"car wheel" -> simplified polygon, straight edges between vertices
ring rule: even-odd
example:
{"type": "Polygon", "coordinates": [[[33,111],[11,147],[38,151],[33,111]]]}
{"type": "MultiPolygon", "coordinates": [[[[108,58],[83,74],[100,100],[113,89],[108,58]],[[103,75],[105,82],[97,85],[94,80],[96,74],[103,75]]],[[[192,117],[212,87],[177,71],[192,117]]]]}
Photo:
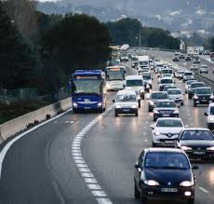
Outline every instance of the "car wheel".
{"type": "Polygon", "coordinates": [[[144,99],[144,95],[142,95],[142,99],[144,99]]]}
{"type": "Polygon", "coordinates": [[[152,110],[150,106],[148,104],[148,112],[152,112],[152,110]]]}
{"type": "Polygon", "coordinates": [[[138,107],[141,108],[141,101],[139,99],[138,103],[138,107]]]}
{"type": "Polygon", "coordinates": [[[195,203],[195,199],[194,198],[190,198],[188,199],[187,200],[187,204],[194,204],[195,203]]]}
{"type": "Polygon", "coordinates": [[[157,120],[154,116],[153,119],[153,121],[156,121],[157,120]]]}
{"type": "Polygon", "coordinates": [[[195,107],[198,105],[194,102],[193,105],[195,107]]]}
{"type": "Polygon", "coordinates": [[[183,107],[184,103],[184,102],[182,102],[181,104],[183,107]]]}
{"type": "Polygon", "coordinates": [[[191,94],[188,94],[188,99],[192,99],[192,98],[191,94]]]}
{"type": "Polygon", "coordinates": [[[152,143],[152,147],[157,147],[157,144],[153,142],[152,143]]]}
{"type": "Polygon", "coordinates": [[[115,117],[119,116],[117,115],[119,114],[115,112],[115,117]]]}
{"type": "Polygon", "coordinates": [[[138,112],[137,113],[136,111],[135,116],[138,117],[138,112]]]}
{"type": "Polygon", "coordinates": [[[73,113],[78,113],[78,110],[77,109],[73,109],[73,113]]]}
{"type": "Polygon", "coordinates": [[[137,188],[136,184],[134,184],[134,197],[137,199],[141,198],[140,197],[140,193],[138,189],[137,188]]]}

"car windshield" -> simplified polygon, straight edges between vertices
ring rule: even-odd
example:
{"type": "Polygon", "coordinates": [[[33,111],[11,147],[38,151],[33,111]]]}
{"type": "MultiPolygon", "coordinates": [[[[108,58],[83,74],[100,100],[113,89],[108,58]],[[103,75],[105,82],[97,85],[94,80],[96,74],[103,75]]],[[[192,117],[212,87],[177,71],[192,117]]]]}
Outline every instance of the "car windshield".
{"type": "Polygon", "coordinates": [[[177,107],[175,102],[173,101],[160,101],[156,102],[156,103],[155,107],[158,108],[166,107],[169,108],[173,108],[177,107]]]}
{"type": "Polygon", "coordinates": [[[203,89],[199,88],[201,89],[196,89],[195,92],[197,94],[211,94],[212,92],[211,88],[209,89],[205,89],[201,88],[203,89]]]}
{"type": "Polygon", "coordinates": [[[143,80],[138,80],[134,79],[132,80],[127,80],[126,85],[126,86],[130,87],[128,86],[143,86],[143,80]]]}
{"type": "Polygon", "coordinates": [[[160,152],[156,151],[154,152],[148,152],[145,157],[144,163],[144,167],[147,168],[168,169],[190,169],[190,166],[186,156],[184,154],[175,152],[160,152]]]}
{"type": "Polygon", "coordinates": [[[185,83],[188,85],[189,85],[194,82],[197,82],[194,80],[195,81],[190,80],[185,83]]]}
{"type": "Polygon", "coordinates": [[[163,93],[159,92],[161,93],[152,93],[150,97],[152,99],[168,99],[168,94],[167,93],[163,93]]]}
{"type": "Polygon", "coordinates": [[[137,100],[136,95],[130,95],[126,94],[128,95],[117,95],[116,100],[116,102],[136,102],[137,100]]]}
{"type": "Polygon", "coordinates": [[[179,120],[167,119],[163,119],[165,120],[158,120],[156,124],[156,127],[183,127],[183,125],[181,121],[179,120]]]}
{"type": "Polygon", "coordinates": [[[192,73],[184,73],[184,75],[188,76],[192,76],[194,74],[192,73]]]}
{"type": "Polygon", "coordinates": [[[169,90],[167,91],[169,95],[177,95],[182,94],[181,91],[182,90],[177,90],[179,89],[175,90],[169,90]]]}
{"type": "Polygon", "coordinates": [[[206,130],[186,130],[182,133],[181,140],[214,140],[213,134],[210,131],[206,130]]]}
{"type": "Polygon", "coordinates": [[[192,83],[191,86],[191,88],[204,87],[206,85],[202,83],[192,83]]]}
{"type": "Polygon", "coordinates": [[[171,79],[161,79],[160,82],[162,84],[172,84],[173,82],[173,80],[171,79]]]}
{"type": "Polygon", "coordinates": [[[150,80],[151,79],[151,75],[143,75],[143,79],[146,80],[150,80]]]}

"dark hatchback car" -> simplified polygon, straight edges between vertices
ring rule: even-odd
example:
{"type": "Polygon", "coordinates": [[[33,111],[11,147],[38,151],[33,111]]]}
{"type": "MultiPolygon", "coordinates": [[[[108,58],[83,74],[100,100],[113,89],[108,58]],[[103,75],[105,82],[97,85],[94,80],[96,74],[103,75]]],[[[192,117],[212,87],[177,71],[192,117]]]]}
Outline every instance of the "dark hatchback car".
{"type": "Polygon", "coordinates": [[[153,91],[147,99],[148,99],[148,112],[152,112],[154,108],[156,102],[161,99],[169,99],[168,93],[165,91],[154,91],[154,93],[153,91]]]}
{"type": "Polygon", "coordinates": [[[158,100],[155,105],[154,107],[153,114],[153,121],[155,121],[160,117],[179,117],[179,110],[177,105],[174,100],[158,100]]]}
{"type": "Polygon", "coordinates": [[[183,150],[172,148],[149,148],[143,150],[140,155],[135,165],[134,186],[134,192],[135,198],[140,198],[144,203],[149,199],[155,198],[172,199],[179,199],[187,201],[188,204],[193,204],[195,196],[195,184],[194,175],[192,169],[197,169],[197,165],[192,167],[188,158],[188,157],[183,150]]]}
{"type": "Polygon", "coordinates": [[[192,99],[193,95],[194,95],[194,90],[197,88],[201,87],[205,87],[205,84],[202,82],[194,82],[192,83],[191,83],[189,88],[188,91],[188,98],[191,99],[192,99]]]}
{"type": "Polygon", "coordinates": [[[194,91],[193,100],[193,106],[195,107],[199,104],[208,104],[212,102],[214,102],[214,97],[213,92],[211,88],[212,87],[198,87],[200,88],[196,88],[194,91]]]}
{"type": "Polygon", "coordinates": [[[176,148],[179,148],[186,152],[186,153],[189,157],[190,158],[211,159],[213,159],[214,157],[214,136],[212,132],[209,129],[205,128],[185,128],[179,135],[178,140],[176,143],[176,148]]]}

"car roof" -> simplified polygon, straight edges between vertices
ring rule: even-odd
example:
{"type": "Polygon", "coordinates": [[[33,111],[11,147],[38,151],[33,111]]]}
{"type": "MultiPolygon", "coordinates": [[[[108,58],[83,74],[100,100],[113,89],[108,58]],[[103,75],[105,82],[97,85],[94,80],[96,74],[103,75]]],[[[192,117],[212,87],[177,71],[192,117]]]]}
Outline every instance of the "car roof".
{"type": "Polygon", "coordinates": [[[167,92],[170,90],[177,90],[181,91],[181,88],[174,87],[176,88],[169,88],[168,87],[167,92]]]}
{"type": "Polygon", "coordinates": [[[210,129],[202,127],[191,127],[183,129],[183,131],[188,130],[206,130],[210,131],[210,129]]]}
{"type": "Polygon", "coordinates": [[[164,118],[159,118],[155,121],[166,120],[175,120],[182,121],[182,119],[177,117],[162,117],[164,118]]]}
{"type": "Polygon", "coordinates": [[[203,87],[198,87],[195,89],[211,89],[211,87],[205,87],[207,86],[203,87]]]}
{"type": "Polygon", "coordinates": [[[163,93],[167,94],[167,91],[153,91],[153,93],[152,91],[150,95],[156,93],[163,93]]]}
{"type": "Polygon", "coordinates": [[[160,148],[154,147],[156,148],[151,147],[149,148],[144,149],[146,153],[147,152],[158,152],[173,153],[184,153],[185,154],[183,150],[174,148],[164,148],[158,147],[160,148]]]}
{"type": "Polygon", "coordinates": [[[175,104],[175,101],[171,99],[161,99],[157,100],[157,104],[159,102],[174,102],[175,104]]]}

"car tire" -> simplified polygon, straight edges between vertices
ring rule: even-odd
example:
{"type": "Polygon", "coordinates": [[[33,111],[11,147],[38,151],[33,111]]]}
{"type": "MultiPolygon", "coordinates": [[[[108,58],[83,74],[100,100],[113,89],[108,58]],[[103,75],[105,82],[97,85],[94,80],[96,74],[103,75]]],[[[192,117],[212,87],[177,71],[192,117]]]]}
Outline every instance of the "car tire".
{"type": "Polygon", "coordinates": [[[136,111],[135,116],[138,117],[138,112],[137,113],[136,111]]]}
{"type": "Polygon", "coordinates": [[[153,142],[152,143],[152,147],[157,147],[157,144],[153,142]]]}
{"type": "Polygon", "coordinates": [[[187,200],[187,204],[194,204],[195,203],[195,199],[194,198],[190,198],[188,199],[187,200]]]}
{"type": "Polygon", "coordinates": [[[119,114],[115,112],[115,117],[119,116],[117,115],[119,114]]]}
{"type": "Polygon", "coordinates": [[[188,99],[192,99],[192,95],[190,94],[188,94],[188,99]]]}
{"type": "Polygon", "coordinates": [[[194,102],[193,105],[195,107],[198,105],[194,102]]]}
{"type": "Polygon", "coordinates": [[[153,116],[153,121],[156,121],[158,119],[154,117],[153,116]]]}
{"type": "Polygon", "coordinates": [[[138,108],[141,108],[141,101],[139,99],[138,104],[138,108]]]}
{"type": "Polygon", "coordinates": [[[139,199],[140,197],[140,193],[138,189],[137,188],[136,184],[134,184],[134,195],[135,199],[139,199]]]}
{"type": "Polygon", "coordinates": [[[184,102],[182,102],[181,104],[183,107],[184,103],[184,102]]]}
{"type": "Polygon", "coordinates": [[[78,110],[77,109],[73,109],[73,113],[78,113],[78,110]]]}

